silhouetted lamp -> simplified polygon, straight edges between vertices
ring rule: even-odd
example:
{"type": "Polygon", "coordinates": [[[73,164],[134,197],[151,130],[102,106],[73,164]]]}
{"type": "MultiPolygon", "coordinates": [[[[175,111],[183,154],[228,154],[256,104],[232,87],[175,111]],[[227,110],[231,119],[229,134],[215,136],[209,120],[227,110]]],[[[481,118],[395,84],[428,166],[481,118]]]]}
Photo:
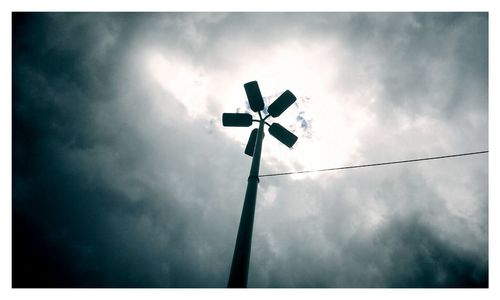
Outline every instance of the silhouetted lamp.
{"type": "Polygon", "coordinates": [[[268,130],[270,134],[284,144],[289,147],[292,147],[296,141],[299,138],[279,124],[277,123],[273,123],[269,128],[268,130]]]}
{"type": "Polygon", "coordinates": [[[256,127],[255,129],[253,129],[251,133],[245,149],[244,153],[250,156],[253,156],[258,130],[256,127]]]}
{"type": "Polygon", "coordinates": [[[250,114],[246,113],[224,113],[223,116],[223,126],[238,127],[247,127],[252,125],[252,117],[250,114]]]}
{"type": "Polygon", "coordinates": [[[296,97],[288,90],[285,91],[285,92],[268,107],[268,113],[273,117],[277,117],[283,113],[288,107],[296,101],[296,97]]]}
{"type": "Polygon", "coordinates": [[[245,84],[244,85],[245,90],[246,92],[250,107],[254,112],[258,112],[264,109],[264,102],[258,85],[257,81],[252,81],[245,84]]]}
{"type": "Polygon", "coordinates": [[[280,116],[286,109],[296,101],[296,97],[288,90],[278,97],[268,108],[268,115],[263,118],[261,112],[264,108],[264,102],[257,81],[252,81],[244,84],[244,87],[251,110],[258,113],[259,119],[255,121],[249,113],[223,113],[222,120],[224,126],[241,127],[246,127],[251,126],[252,122],[259,122],[259,129],[253,129],[248,140],[244,153],[252,157],[252,162],[243,206],[229,278],[228,287],[247,287],[247,282],[251,247],[251,243],[256,200],[257,188],[259,180],[259,171],[262,142],[264,136],[263,129],[265,124],[269,126],[269,133],[274,137],[287,146],[291,148],[299,138],[278,123],[270,124],[266,122],[266,118],[280,116]]]}

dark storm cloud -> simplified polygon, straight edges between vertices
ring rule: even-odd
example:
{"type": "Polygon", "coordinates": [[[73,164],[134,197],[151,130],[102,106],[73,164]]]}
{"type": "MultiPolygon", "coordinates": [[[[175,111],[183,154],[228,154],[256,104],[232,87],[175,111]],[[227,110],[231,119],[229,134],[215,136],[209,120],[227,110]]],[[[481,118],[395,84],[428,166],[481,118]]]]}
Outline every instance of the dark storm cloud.
{"type": "MultiPolygon", "coordinates": [[[[159,124],[151,121],[151,107],[138,110],[137,101],[147,95],[154,97],[155,92],[148,88],[129,91],[118,100],[116,91],[124,79],[115,60],[120,60],[122,48],[128,46],[127,40],[106,47],[102,61],[94,59],[100,41],[110,38],[102,28],[109,21],[120,30],[125,30],[127,22],[119,24],[105,15],[15,14],[14,18],[13,157],[14,168],[13,225],[14,286],[223,286],[231,248],[213,250],[227,236],[227,244],[232,244],[232,234],[223,234],[229,227],[214,226],[213,220],[207,220],[206,215],[216,207],[220,208],[221,191],[210,189],[222,174],[213,159],[213,153],[230,146],[216,138],[199,136],[196,131],[203,131],[203,124],[176,119],[176,124],[159,124]],[[133,111],[138,122],[159,130],[149,136],[129,121],[133,111]],[[190,164],[199,165],[206,164],[204,169],[184,168],[190,164]],[[191,156],[179,156],[183,149],[191,149],[191,156]],[[154,143],[169,147],[154,147],[154,143]],[[158,170],[158,158],[163,169],[158,170]],[[200,142],[204,147],[193,147],[200,142]],[[199,185],[190,181],[197,178],[199,185]]],[[[170,102],[170,117],[184,114],[182,107],[170,102]]],[[[224,221],[236,226],[235,216],[224,221]]],[[[163,93],[157,90],[156,97],[166,97],[163,93]]],[[[230,194],[232,187],[228,186],[224,192],[230,194]]],[[[234,193],[242,189],[236,184],[234,193]]],[[[238,209],[230,204],[228,209],[238,209]]]]}
{"type": "MultiPolygon", "coordinates": [[[[472,287],[483,286],[487,284],[487,265],[482,258],[475,253],[452,247],[445,241],[440,240],[434,232],[419,222],[416,217],[403,220],[395,220],[369,237],[359,237],[355,239],[349,239],[341,248],[345,254],[341,257],[331,256],[325,261],[319,249],[311,249],[311,244],[307,244],[301,248],[297,247],[290,248],[286,256],[277,256],[272,253],[264,254],[273,258],[259,263],[272,262],[271,266],[266,264],[265,272],[254,274],[254,284],[266,286],[281,287],[293,286],[298,287],[329,287],[333,286],[352,287],[472,287]],[[294,270],[301,270],[304,274],[293,274],[294,270]],[[311,256],[310,253],[317,253],[317,256],[311,256]]],[[[299,234],[311,234],[308,232],[301,232],[298,228],[299,234]]],[[[300,238],[293,242],[301,242],[300,238]]],[[[311,239],[311,243],[317,243],[311,239]]]]}
{"type": "MultiPolygon", "coordinates": [[[[348,63],[342,65],[344,89],[354,88],[356,80],[370,85],[373,77],[383,83],[382,96],[374,107],[380,126],[364,133],[368,137],[385,130],[392,133],[377,140],[366,138],[366,146],[358,151],[367,159],[384,157],[390,147],[394,153],[410,153],[409,146],[434,140],[436,149],[440,141],[427,131],[407,137],[406,141],[394,146],[395,134],[389,130],[400,126],[399,113],[413,119],[423,115],[444,118],[445,126],[438,122],[443,143],[451,149],[470,144],[487,145],[487,15],[483,14],[159,14],[29,14],[13,13],[13,286],[96,287],[224,287],[227,280],[249,162],[238,146],[214,127],[221,123],[192,117],[174,95],[143,76],[140,63],[130,59],[145,46],[165,50],[182,60],[211,69],[225,69],[232,65],[231,54],[249,48],[295,40],[308,44],[340,40],[347,50],[339,53],[348,63]],[[419,99],[431,96],[436,98],[427,102],[419,99]]],[[[431,167],[377,171],[309,181],[283,179],[262,180],[255,225],[249,286],[278,287],[483,287],[488,285],[487,230],[487,161],[478,163],[443,164],[438,172],[431,167]],[[464,200],[457,194],[448,199],[441,194],[451,186],[465,186],[478,203],[471,212],[454,211],[464,200]],[[449,176],[447,171],[460,177],[444,182],[433,182],[425,176],[440,178],[449,176]]],[[[301,126],[315,126],[308,116],[300,115],[301,126]]]]}
{"type": "MultiPolygon", "coordinates": [[[[264,191],[274,184],[289,186],[271,206],[262,207],[257,212],[254,242],[261,246],[255,249],[256,265],[263,266],[251,274],[250,281],[255,286],[340,287],[429,287],[486,286],[488,281],[487,244],[484,235],[476,235],[475,230],[484,230],[484,228],[472,228],[467,220],[450,211],[446,202],[432,187],[433,183],[416,169],[409,166],[396,169],[372,170],[325,176],[328,183],[326,187],[319,183],[303,186],[298,182],[283,182],[287,179],[271,179],[262,184],[264,191]],[[380,219],[371,220],[375,211],[382,211],[380,219]],[[400,178],[396,183],[394,177],[400,178]]],[[[444,168],[449,177],[453,174],[449,163],[439,163],[438,167],[444,168]]],[[[477,178],[480,187],[487,190],[485,178],[477,178]]],[[[482,195],[476,201],[485,203],[488,195],[482,195]]],[[[478,185],[474,182],[467,183],[467,187],[478,185]]],[[[451,199],[452,204],[459,199],[451,199]]]]}

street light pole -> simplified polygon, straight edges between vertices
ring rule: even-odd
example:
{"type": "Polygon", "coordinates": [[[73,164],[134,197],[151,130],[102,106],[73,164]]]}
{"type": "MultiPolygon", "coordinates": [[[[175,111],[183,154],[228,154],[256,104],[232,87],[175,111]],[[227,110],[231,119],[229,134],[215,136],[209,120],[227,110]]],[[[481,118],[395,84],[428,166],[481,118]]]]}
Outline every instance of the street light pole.
{"type": "Polygon", "coordinates": [[[253,155],[251,167],[246,190],[244,203],[239,226],[234,253],[233,256],[228,284],[228,287],[233,288],[243,288],[247,287],[248,272],[251,247],[252,235],[255,211],[257,190],[259,179],[259,170],[263,137],[264,120],[260,117],[259,125],[256,142],[253,155]]]}
{"type": "Polygon", "coordinates": [[[259,181],[259,170],[262,145],[264,134],[264,125],[269,125],[269,133],[289,148],[291,148],[299,138],[278,123],[269,124],[266,120],[270,117],[276,118],[280,115],[291,105],[296,101],[296,98],[288,89],[279,96],[267,109],[268,115],[263,118],[261,112],[264,110],[265,106],[257,81],[252,81],[244,84],[245,90],[251,110],[258,113],[260,119],[255,121],[250,113],[223,113],[222,118],[223,126],[236,127],[250,127],[254,121],[259,123],[259,128],[252,131],[245,149],[244,153],[252,157],[252,161],[239,227],[231,267],[228,285],[229,288],[245,288],[247,285],[254,218],[255,212],[257,189],[259,181]]]}

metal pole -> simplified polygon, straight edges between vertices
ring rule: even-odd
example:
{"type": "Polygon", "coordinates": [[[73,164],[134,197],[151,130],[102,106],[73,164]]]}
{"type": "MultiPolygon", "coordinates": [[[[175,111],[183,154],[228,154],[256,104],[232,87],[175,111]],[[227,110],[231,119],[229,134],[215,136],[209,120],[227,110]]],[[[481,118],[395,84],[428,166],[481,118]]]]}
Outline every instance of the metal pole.
{"type": "Polygon", "coordinates": [[[243,288],[247,287],[248,272],[251,249],[252,234],[255,211],[257,189],[259,181],[258,177],[259,173],[260,160],[261,154],[262,142],[264,135],[264,122],[261,117],[260,122],[249,176],[247,186],[243,208],[241,216],[231,268],[228,284],[228,288],[243,288]]]}

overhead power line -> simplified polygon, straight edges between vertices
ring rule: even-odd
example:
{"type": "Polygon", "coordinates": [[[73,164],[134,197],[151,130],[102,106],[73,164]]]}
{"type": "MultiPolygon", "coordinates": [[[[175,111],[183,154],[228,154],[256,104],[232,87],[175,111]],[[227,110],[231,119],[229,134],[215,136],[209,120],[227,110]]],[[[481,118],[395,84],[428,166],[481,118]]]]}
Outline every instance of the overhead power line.
{"type": "Polygon", "coordinates": [[[322,172],[342,170],[359,168],[380,166],[387,165],[408,163],[424,161],[458,157],[465,156],[483,154],[490,152],[487,150],[482,151],[463,153],[450,155],[421,158],[404,160],[385,162],[367,164],[347,166],[330,168],[314,170],[296,171],[279,173],[259,175],[259,177],[284,176],[288,175],[309,173],[322,172]]]}

